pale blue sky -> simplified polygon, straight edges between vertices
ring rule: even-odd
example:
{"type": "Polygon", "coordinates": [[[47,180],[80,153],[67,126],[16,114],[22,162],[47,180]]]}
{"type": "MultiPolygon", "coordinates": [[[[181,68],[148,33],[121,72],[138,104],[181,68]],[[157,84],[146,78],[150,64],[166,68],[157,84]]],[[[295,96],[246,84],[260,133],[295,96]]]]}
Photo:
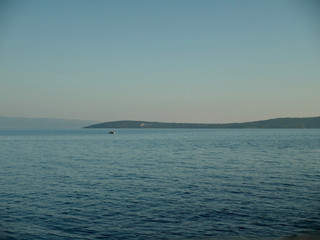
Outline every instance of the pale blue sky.
{"type": "Polygon", "coordinates": [[[0,8],[0,116],[49,117],[104,121],[121,120],[147,120],[151,121],[215,123],[222,122],[238,122],[280,117],[320,116],[320,2],[311,0],[227,0],[223,1],[205,0],[154,0],[84,1],[80,0],[30,1],[1,0],[0,8]]]}

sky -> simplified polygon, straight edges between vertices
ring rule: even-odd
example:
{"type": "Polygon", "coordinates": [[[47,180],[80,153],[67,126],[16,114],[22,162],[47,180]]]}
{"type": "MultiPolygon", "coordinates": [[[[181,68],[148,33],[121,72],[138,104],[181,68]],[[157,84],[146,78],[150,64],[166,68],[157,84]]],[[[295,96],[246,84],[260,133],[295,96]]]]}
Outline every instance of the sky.
{"type": "Polygon", "coordinates": [[[66,0],[19,0],[0,0],[0,116],[17,117],[41,117],[104,121],[133,120],[176,122],[211,123],[241,122],[283,117],[303,117],[320,116],[320,2],[315,0],[120,0],[66,0]]]}

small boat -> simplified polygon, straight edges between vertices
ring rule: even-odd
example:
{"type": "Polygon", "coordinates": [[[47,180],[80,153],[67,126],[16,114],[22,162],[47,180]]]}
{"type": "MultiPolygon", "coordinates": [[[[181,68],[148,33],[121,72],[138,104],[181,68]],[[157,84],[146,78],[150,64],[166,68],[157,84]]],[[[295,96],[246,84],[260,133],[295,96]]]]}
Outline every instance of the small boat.
{"type": "Polygon", "coordinates": [[[110,131],[109,134],[115,134],[115,131],[110,131]]]}

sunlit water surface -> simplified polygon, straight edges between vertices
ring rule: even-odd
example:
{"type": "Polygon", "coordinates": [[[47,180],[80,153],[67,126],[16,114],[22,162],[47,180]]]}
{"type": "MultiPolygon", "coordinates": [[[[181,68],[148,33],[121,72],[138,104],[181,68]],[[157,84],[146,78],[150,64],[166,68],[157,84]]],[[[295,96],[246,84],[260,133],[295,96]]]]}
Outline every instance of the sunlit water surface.
{"type": "Polygon", "coordinates": [[[97,129],[78,129],[74,130],[0,130],[0,239],[277,239],[295,234],[320,230],[320,130],[302,130],[206,129],[122,129],[116,130],[116,135],[108,135],[109,130],[97,129]]]}

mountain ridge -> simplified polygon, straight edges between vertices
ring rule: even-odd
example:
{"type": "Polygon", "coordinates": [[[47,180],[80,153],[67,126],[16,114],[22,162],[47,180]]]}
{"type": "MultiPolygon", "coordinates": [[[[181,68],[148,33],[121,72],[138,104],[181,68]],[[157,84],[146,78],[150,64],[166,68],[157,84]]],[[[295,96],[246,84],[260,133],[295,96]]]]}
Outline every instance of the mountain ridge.
{"type": "Polygon", "coordinates": [[[144,121],[126,120],[106,122],[90,125],[83,128],[320,128],[320,116],[317,117],[310,117],[294,118],[290,117],[284,118],[276,118],[264,120],[247,122],[239,123],[215,123],[211,124],[205,123],[182,123],[156,122],[144,121]]]}

